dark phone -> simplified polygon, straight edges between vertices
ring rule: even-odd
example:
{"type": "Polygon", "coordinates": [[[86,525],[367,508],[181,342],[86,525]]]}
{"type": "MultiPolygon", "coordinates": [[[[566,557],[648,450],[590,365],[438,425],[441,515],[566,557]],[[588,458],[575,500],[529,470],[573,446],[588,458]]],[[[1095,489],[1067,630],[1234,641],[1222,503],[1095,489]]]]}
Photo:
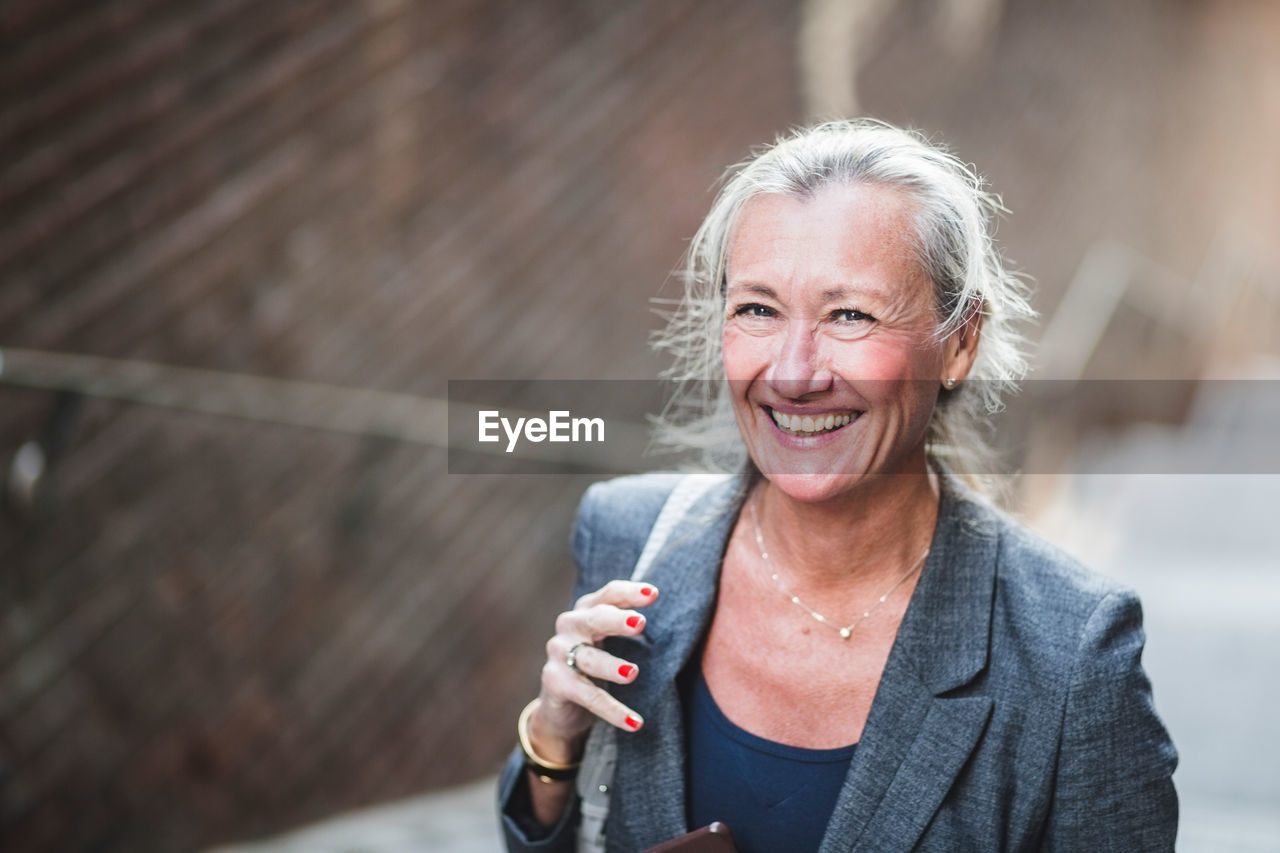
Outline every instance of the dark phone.
{"type": "Polygon", "coordinates": [[[728,826],[718,821],[652,848],[645,853],[736,853],[737,849],[728,826]]]}

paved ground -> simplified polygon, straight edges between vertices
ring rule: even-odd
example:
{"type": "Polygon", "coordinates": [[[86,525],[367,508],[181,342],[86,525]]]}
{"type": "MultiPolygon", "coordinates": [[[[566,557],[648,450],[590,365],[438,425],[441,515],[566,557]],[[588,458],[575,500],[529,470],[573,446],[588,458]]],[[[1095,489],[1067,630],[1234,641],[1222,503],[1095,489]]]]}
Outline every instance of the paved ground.
{"type": "Polygon", "coordinates": [[[495,817],[495,779],[485,779],[467,786],[342,816],[272,839],[217,849],[209,853],[426,853],[494,853],[502,850],[495,817]]]}

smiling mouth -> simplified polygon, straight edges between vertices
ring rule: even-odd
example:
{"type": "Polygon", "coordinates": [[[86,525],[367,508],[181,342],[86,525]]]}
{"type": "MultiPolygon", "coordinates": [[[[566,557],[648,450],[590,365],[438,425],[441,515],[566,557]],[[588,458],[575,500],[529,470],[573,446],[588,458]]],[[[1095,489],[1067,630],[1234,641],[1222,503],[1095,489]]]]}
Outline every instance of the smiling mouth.
{"type": "Polygon", "coordinates": [[[776,426],[786,434],[799,437],[808,437],[835,431],[856,420],[860,416],[861,412],[828,413],[824,415],[789,415],[766,407],[776,426]]]}

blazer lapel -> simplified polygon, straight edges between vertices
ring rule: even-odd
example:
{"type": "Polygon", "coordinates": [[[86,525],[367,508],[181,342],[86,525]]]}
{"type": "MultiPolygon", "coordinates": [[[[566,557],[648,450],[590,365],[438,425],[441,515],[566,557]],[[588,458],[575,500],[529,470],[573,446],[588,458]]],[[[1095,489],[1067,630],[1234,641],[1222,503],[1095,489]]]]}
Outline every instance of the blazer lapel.
{"type": "Polygon", "coordinates": [[[992,525],[981,516],[958,484],[945,480],[932,549],[891,651],[863,733],[822,844],[821,853],[854,850],[874,851],[911,849],[921,835],[980,738],[992,710],[989,697],[947,697],[943,695],[971,681],[986,666],[995,575],[996,540],[992,525]]]}
{"type": "Polygon", "coordinates": [[[660,589],[659,599],[646,609],[646,630],[639,640],[619,639],[609,650],[638,665],[640,673],[635,682],[613,689],[618,699],[643,715],[646,724],[638,733],[618,733],[617,793],[610,807],[610,824],[617,822],[624,848],[642,850],[688,832],[685,805],[685,764],[682,707],[676,681],[706,629],[714,604],[723,553],[738,507],[734,498],[738,481],[731,479],[713,488],[699,506],[692,509],[672,533],[646,578],[660,589]]]}

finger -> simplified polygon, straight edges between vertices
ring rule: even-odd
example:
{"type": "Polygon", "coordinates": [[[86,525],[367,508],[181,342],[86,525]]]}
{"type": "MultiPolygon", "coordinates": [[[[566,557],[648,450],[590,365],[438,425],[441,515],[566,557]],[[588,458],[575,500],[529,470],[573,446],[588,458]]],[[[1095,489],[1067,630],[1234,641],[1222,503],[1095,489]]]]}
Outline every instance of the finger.
{"type": "Polygon", "coordinates": [[[638,608],[647,606],[657,599],[659,592],[657,587],[650,583],[627,580],[614,580],[597,590],[587,593],[579,598],[574,607],[591,607],[600,604],[608,604],[621,608],[638,608]]]}
{"type": "Polygon", "coordinates": [[[566,611],[558,616],[556,623],[556,634],[573,640],[594,643],[605,637],[614,636],[635,636],[643,633],[646,622],[645,616],[633,610],[625,610],[609,604],[598,604],[593,606],[566,611]]]}
{"type": "Polygon", "coordinates": [[[624,731],[637,731],[645,724],[641,716],[590,680],[565,667],[554,672],[544,673],[544,689],[553,695],[566,698],[595,716],[624,731]]]}
{"type": "Polygon", "coordinates": [[[638,667],[634,664],[611,654],[603,649],[587,644],[576,643],[566,646],[567,640],[557,637],[548,644],[548,659],[559,659],[569,668],[589,678],[621,684],[631,683],[638,676],[638,667]],[[568,667],[568,657],[570,650],[574,656],[574,665],[568,667]]]}

